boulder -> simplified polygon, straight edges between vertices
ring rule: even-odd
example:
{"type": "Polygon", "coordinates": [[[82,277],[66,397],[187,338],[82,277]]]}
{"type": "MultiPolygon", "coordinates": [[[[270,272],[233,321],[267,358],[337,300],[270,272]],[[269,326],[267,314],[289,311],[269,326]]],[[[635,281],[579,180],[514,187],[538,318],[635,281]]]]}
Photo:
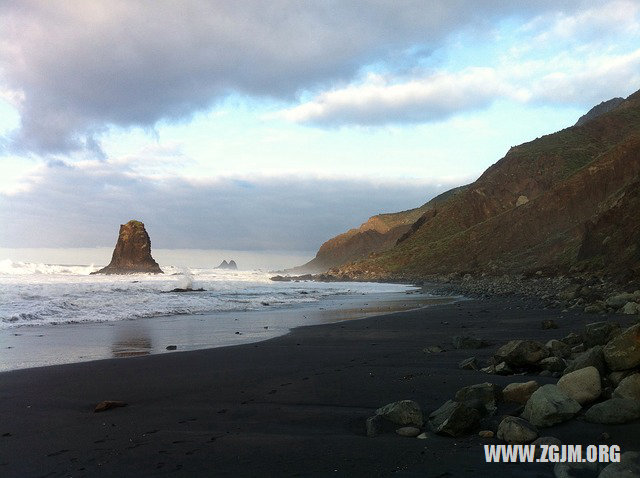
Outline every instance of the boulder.
{"type": "Polygon", "coordinates": [[[599,371],[601,375],[605,374],[607,369],[603,353],[603,346],[596,346],[583,352],[576,357],[567,367],[563,373],[567,374],[579,369],[591,366],[595,367],[599,371]]]}
{"type": "Polygon", "coordinates": [[[567,335],[567,336],[560,340],[564,343],[571,347],[579,344],[582,343],[582,338],[577,334],[573,332],[572,332],[567,335]]]}
{"type": "Polygon", "coordinates": [[[640,373],[636,373],[623,378],[620,382],[614,391],[613,396],[619,398],[627,398],[636,400],[640,402],[640,373]]]}
{"type": "Polygon", "coordinates": [[[494,433],[493,431],[489,430],[482,430],[477,434],[482,438],[493,438],[495,434],[494,433]]]}
{"type": "Polygon", "coordinates": [[[638,303],[634,302],[628,302],[622,307],[621,312],[626,315],[634,315],[639,313],[640,311],[640,306],[638,303]]]}
{"type": "Polygon", "coordinates": [[[407,437],[411,437],[413,438],[418,436],[421,432],[419,428],[415,427],[402,427],[397,429],[396,428],[396,433],[401,436],[407,437]]]}
{"type": "Polygon", "coordinates": [[[149,236],[142,222],[132,220],[127,223],[120,226],[119,234],[115,248],[113,252],[111,262],[105,267],[91,274],[120,274],[143,273],[163,273],[156,261],[151,257],[151,244],[149,236]]]}
{"type": "Polygon", "coordinates": [[[455,395],[455,401],[460,402],[467,402],[479,401],[486,412],[491,414],[495,412],[496,408],[496,402],[500,400],[501,394],[500,389],[497,385],[485,382],[485,383],[471,385],[458,390],[455,395]]]}
{"type": "Polygon", "coordinates": [[[640,365],[640,324],[635,324],[622,332],[606,344],[603,350],[605,361],[611,370],[621,370],[630,369],[640,365]]]}
{"type": "Polygon", "coordinates": [[[499,363],[493,368],[493,373],[497,374],[498,375],[510,375],[514,373],[513,369],[505,362],[504,361],[499,363]]]}
{"type": "Polygon", "coordinates": [[[383,418],[379,415],[375,415],[370,417],[366,420],[366,433],[368,437],[374,437],[378,435],[382,432],[383,424],[383,418]]]}
{"type": "Polygon", "coordinates": [[[555,478],[597,478],[598,476],[599,466],[597,462],[586,462],[582,463],[578,462],[577,463],[571,462],[559,462],[554,465],[553,472],[555,478]]]}
{"type": "Polygon", "coordinates": [[[606,308],[605,304],[601,301],[598,301],[594,303],[586,306],[585,305],[584,312],[587,313],[592,314],[601,313],[605,312],[606,308]]]}
{"type": "Polygon", "coordinates": [[[624,306],[627,302],[635,300],[635,295],[632,293],[628,293],[620,293],[609,296],[605,301],[606,305],[615,309],[619,308],[624,306]]]}
{"type": "Polygon", "coordinates": [[[429,415],[429,424],[432,430],[436,433],[449,435],[455,437],[462,435],[477,425],[480,419],[480,414],[477,410],[466,405],[465,403],[449,400],[439,408],[429,415]]]}
{"type": "Polygon", "coordinates": [[[563,358],[567,358],[570,356],[571,352],[570,346],[559,340],[553,339],[546,342],[545,346],[550,352],[552,356],[563,358]]]}
{"type": "Polygon", "coordinates": [[[454,336],[452,339],[452,344],[454,348],[459,349],[477,349],[485,347],[489,345],[486,341],[477,338],[466,336],[454,336]]]}
{"type": "Polygon", "coordinates": [[[576,401],[568,396],[555,385],[548,384],[541,387],[532,394],[525,406],[522,417],[538,427],[548,427],[561,422],[571,419],[581,408],[580,404],[576,401]]]}
{"type": "Polygon", "coordinates": [[[614,371],[610,373],[607,377],[609,381],[613,386],[613,387],[617,387],[623,379],[630,375],[634,373],[634,371],[632,370],[623,370],[621,371],[614,371]]]}
{"type": "Polygon", "coordinates": [[[527,381],[529,382],[515,383],[508,384],[502,391],[502,397],[505,402],[512,402],[524,404],[528,401],[531,396],[540,386],[537,382],[533,381],[527,381]]]}
{"type": "Polygon", "coordinates": [[[561,377],[557,383],[557,387],[567,395],[575,400],[582,405],[595,400],[600,397],[602,392],[601,383],[601,379],[599,371],[594,366],[589,366],[569,373],[561,377]]]}
{"type": "Polygon", "coordinates": [[[569,301],[577,298],[579,293],[580,285],[576,284],[572,284],[557,294],[558,299],[566,301],[569,301]]]}
{"type": "Polygon", "coordinates": [[[640,478],[640,452],[634,451],[631,451],[620,454],[620,461],[611,463],[602,470],[598,476],[598,478],[640,478]]]}
{"type": "Polygon", "coordinates": [[[552,445],[560,447],[563,444],[561,440],[555,437],[549,436],[543,436],[545,437],[540,437],[533,441],[531,445],[535,445],[535,457],[540,458],[542,451],[541,445],[546,445],[547,447],[552,445]]]}
{"type": "Polygon", "coordinates": [[[598,345],[604,345],[611,340],[614,336],[618,334],[620,330],[620,326],[618,323],[606,321],[587,324],[583,334],[584,342],[587,347],[592,347],[598,345]]]}
{"type": "Polygon", "coordinates": [[[503,419],[499,425],[497,435],[498,438],[510,444],[519,444],[530,443],[538,437],[538,432],[536,428],[524,419],[510,416],[508,416],[503,419]]]}
{"type": "Polygon", "coordinates": [[[548,357],[540,361],[539,364],[542,369],[547,370],[551,372],[562,372],[566,369],[567,365],[566,361],[562,358],[553,356],[552,357],[548,357]]]}
{"type": "Polygon", "coordinates": [[[541,360],[549,356],[549,351],[541,343],[530,340],[513,340],[499,348],[494,355],[495,363],[503,362],[512,367],[528,367],[536,364],[541,360]]]}
{"type": "Polygon", "coordinates": [[[541,321],[541,328],[544,330],[557,329],[558,327],[557,323],[553,320],[549,319],[544,319],[546,320],[541,321]]]}
{"type": "Polygon", "coordinates": [[[613,398],[594,405],[585,413],[585,419],[593,423],[612,424],[626,423],[640,418],[640,402],[633,399],[623,398],[613,398]]]}
{"type": "Polygon", "coordinates": [[[423,423],[423,415],[420,406],[417,402],[410,400],[402,400],[400,401],[390,403],[376,410],[376,414],[398,425],[414,425],[418,427],[421,427],[423,423]]]}

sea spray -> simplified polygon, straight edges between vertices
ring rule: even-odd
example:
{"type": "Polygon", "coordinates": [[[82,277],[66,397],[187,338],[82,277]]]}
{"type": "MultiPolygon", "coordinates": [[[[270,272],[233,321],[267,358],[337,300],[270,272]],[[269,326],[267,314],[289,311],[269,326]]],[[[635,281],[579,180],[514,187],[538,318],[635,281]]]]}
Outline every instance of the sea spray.
{"type": "Polygon", "coordinates": [[[185,269],[182,271],[182,275],[179,279],[177,288],[185,290],[193,290],[193,282],[194,278],[190,270],[185,269]]]}

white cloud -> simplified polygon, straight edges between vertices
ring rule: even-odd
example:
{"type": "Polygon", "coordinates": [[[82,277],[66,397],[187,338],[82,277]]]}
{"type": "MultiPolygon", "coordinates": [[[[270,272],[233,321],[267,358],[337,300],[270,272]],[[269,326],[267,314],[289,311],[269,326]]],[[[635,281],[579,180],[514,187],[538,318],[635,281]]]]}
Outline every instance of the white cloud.
{"type": "MultiPolygon", "coordinates": [[[[24,0],[20,2],[0,2],[0,88],[11,93],[22,120],[19,128],[11,138],[15,150],[40,154],[61,153],[85,149],[100,155],[99,138],[112,125],[127,128],[135,126],[148,127],[163,119],[188,119],[196,112],[207,110],[231,92],[292,101],[298,93],[353,80],[364,66],[375,63],[404,64],[409,51],[431,52],[460,29],[485,28],[488,22],[518,14],[528,18],[543,11],[576,8],[580,2],[540,0],[529,5],[498,0],[476,0],[472,9],[467,1],[427,2],[420,0],[404,0],[401,5],[387,1],[332,0],[302,3],[296,0],[256,0],[232,1],[185,0],[178,2],[163,0],[55,1],[24,0]]],[[[417,96],[400,86],[388,90],[388,95],[417,96]]],[[[446,110],[456,106],[446,103],[439,108],[446,110]]],[[[403,100],[388,98],[391,106],[403,100]]]]}
{"type": "Polygon", "coordinates": [[[498,97],[518,96],[518,92],[499,77],[493,68],[468,68],[458,73],[440,73],[420,78],[415,78],[402,82],[392,82],[379,75],[370,75],[364,83],[333,90],[322,93],[313,100],[278,113],[284,118],[290,121],[305,123],[345,123],[374,124],[413,121],[419,122],[443,119],[461,111],[467,111],[486,106],[498,97]]]}
{"type": "Polygon", "coordinates": [[[623,0],[605,2],[587,9],[569,14],[561,12],[539,16],[522,28],[526,31],[542,30],[533,39],[534,43],[540,44],[570,40],[574,42],[583,42],[606,37],[614,33],[619,34],[629,34],[638,33],[640,26],[638,16],[640,12],[640,6],[637,1],[623,0]]]}

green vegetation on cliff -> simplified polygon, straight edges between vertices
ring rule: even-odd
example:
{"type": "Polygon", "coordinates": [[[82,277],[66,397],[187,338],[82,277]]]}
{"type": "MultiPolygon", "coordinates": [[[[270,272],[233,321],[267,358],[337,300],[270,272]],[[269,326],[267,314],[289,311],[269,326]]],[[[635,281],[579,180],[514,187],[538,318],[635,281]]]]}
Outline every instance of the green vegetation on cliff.
{"type": "MultiPolygon", "coordinates": [[[[584,271],[637,277],[640,273],[640,257],[639,202],[633,194],[640,183],[640,93],[635,93],[614,109],[586,122],[511,148],[507,155],[489,168],[473,183],[440,196],[420,208],[394,215],[374,216],[384,224],[402,224],[403,230],[394,246],[361,252],[362,261],[347,260],[329,272],[338,275],[364,279],[395,278],[414,278],[446,273],[526,273],[539,270],[557,274],[584,271]],[[422,213],[411,226],[403,222],[418,213],[422,213]]],[[[346,234],[361,233],[365,225],[346,234]]]]}

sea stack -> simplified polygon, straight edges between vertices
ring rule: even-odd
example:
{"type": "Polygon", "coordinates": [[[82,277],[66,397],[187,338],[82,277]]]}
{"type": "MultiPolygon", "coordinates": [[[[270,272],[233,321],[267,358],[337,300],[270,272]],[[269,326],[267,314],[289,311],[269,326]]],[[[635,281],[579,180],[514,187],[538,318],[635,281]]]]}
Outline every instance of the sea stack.
{"type": "Polygon", "coordinates": [[[93,274],[120,274],[143,273],[163,273],[158,264],[151,256],[151,245],[149,236],[142,221],[130,220],[129,222],[120,226],[118,239],[109,265],[98,271],[93,274]]]}
{"type": "Polygon", "coordinates": [[[237,270],[237,265],[235,261],[231,259],[228,263],[226,260],[223,260],[221,264],[217,267],[215,268],[218,269],[237,270]]]}

